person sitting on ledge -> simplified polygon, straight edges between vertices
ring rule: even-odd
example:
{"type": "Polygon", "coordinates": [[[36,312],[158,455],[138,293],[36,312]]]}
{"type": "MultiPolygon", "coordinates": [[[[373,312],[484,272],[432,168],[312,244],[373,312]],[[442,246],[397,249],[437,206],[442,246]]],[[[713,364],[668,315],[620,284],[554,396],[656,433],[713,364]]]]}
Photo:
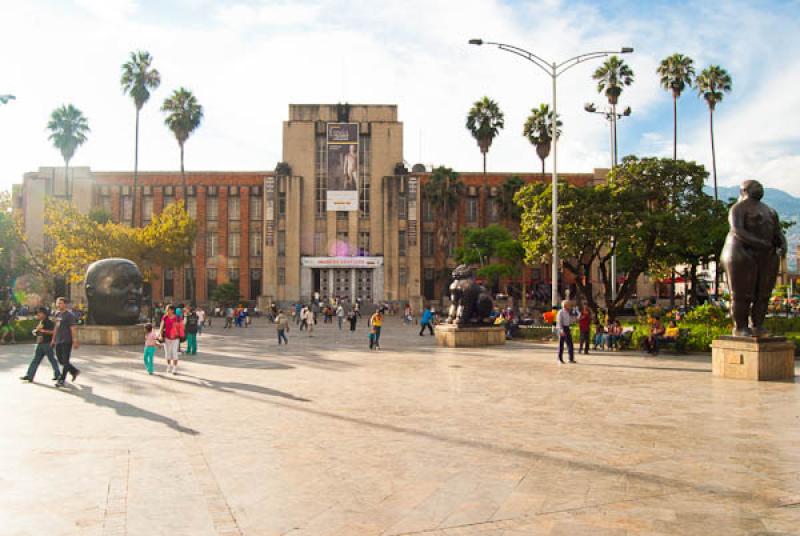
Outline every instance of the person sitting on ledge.
{"type": "Polygon", "coordinates": [[[660,319],[655,317],[652,322],[649,335],[645,340],[645,350],[652,355],[658,355],[658,350],[659,340],[663,338],[666,331],[660,319]]]}

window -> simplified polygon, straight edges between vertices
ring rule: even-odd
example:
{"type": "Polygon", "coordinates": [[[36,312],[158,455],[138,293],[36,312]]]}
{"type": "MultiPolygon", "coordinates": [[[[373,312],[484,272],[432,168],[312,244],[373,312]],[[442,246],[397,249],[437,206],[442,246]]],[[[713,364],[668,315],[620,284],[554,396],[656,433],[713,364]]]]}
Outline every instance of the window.
{"type": "Polygon", "coordinates": [[[285,215],[286,213],[286,192],[284,191],[278,193],[278,214],[281,215],[285,215]]]}
{"type": "Polygon", "coordinates": [[[423,200],[422,205],[422,218],[424,222],[432,222],[434,218],[434,213],[432,204],[427,200],[423,200]]]}
{"type": "Polygon", "coordinates": [[[327,146],[325,136],[316,136],[316,158],[315,181],[315,207],[317,217],[323,217],[326,211],[327,174],[327,146]]]}
{"type": "Polygon", "coordinates": [[[228,202],[228,219],[235,221],[240,220],[240,198],[237,196],[233,197],[228,197],[227,204],[228,202]]]}
{"type": "Polygon", "coordinates": [[[249,270],[250,275],[249,280],[249,300],[256,300],[261,294],[261,269],[254,268],[249,270]]]}
{"type": "Polygon", "coordinates": [[[277,253],[279,257],[284,257],[286,254],[286,230],[278,230],[278,238],[277,247],[278,251],[277,253]]]}
{"type": "Polygon", "coordinates": [[[249,198],[249,216],[250,220],[255,221],[259,221],[263,219],[263,198],[260,196],[251,195],[249,198]]]}
{"type": "Polygon", "coordinates": [[[217,272],[216,268],[206,268],[206,279],[207,295],[208,299],[211,299],[213,293],[217,286],[217,272]]]}
{"type": "Polygon", "coordinates": [[[336,219],[340,221],[347,221],[348,219],[348,212],[346,211],[337,211],[336,214],[336,219]]]}
{"type": "Polygon", "coordinates": [[[453,256],[455,252],[455,248],[457,247],[457,235],[455,232],[451,232],[453,233],[450,233],[450,238],[448,244],[447,256],[451,257],[453,256]]]}
{"type": "Polygon", "coordinates": [[[314,256],[321,256],[325,254],[324,248],[325,240],[325,233],[315,233],[314,238],[314,256]]]}
{"type": "Polygon", "coordinates": [[[237,289],[239,286],[239,282],[240,278],[239,273],[239,269],[237,268],[228,268],[228,274],[229,282],[233,283],[237,289]]]}
{"type": "Polygon", "coordinates": [[[465,213],[466,221],[470,223],[475,223],[478,219],[478,197],[467,197],[466,200],[465,213]]]}
{"type": "Polygon", "coordinates": [[[176,199],[174,195],[168,195],[170,196],[165,195],[163,199],[163,204],[164,208],[165,208],[171,204],[175,203],[175,199],[176,199]]]}
{"type": "Polygon", "coordinates": [[[358,253],[359,256],[368,256],[370,249],[370,233],[362,231],[363,232],[359,232],[358,253]]]}
{"type": "Polygon", "coordinates": [[[345,255],[348,253],[345,253],[348,249],[349,236],[347,231],[338,231],[336,234],[336,238],[337,242],[336,247],[337,250],[336,255],[345,254],[345,255]]]}
{"type": "Polygon", "coordinates": [[[262,254],[262,235],[260,231],[254,231],[250,233],[249,249],[251,257],[260,257],[262,254]]]}
{"type": "Polygon", "coordinates": [[[398,280],[399,285],[406,285],[407,283],[407,269],[404,267],[400,267],[398,271],[398,276],[399,282],[398,280]]]}
{"type": "Polygon", "coordinates": [[[194,275],[192,267],[184,267],[184,293],[183,295],[185,299],[189,300],[193,297],[192,294],[192,282],[194,275]]]}
{"type": "Polygon", "coordinates": [[[186,198],[186,209],[188,214],[191,218],[196,219],[197,215],[197,200],[195,196],[191,196],[186,198]]]}
{"type": "Polygon", "coordinates": [[[398,197],[398,217],[401,221],[407,219],[408,197],[404,194],[400,194],[398,197]]]}
{"type": "Polygon", "coordinates": [[[216,221],[218,218],[218,197],[207,197],[206,204],[206,217],[207,221],[216,221]]]}
{"type": "Polygon", "coordinates": [[[164,273],[164,284],[163,293],[164,297],[174,297],[174,271],[171,269],[166,269],[164,273]]]}
{"type": "Polygon", "coordinates": [[[112,201],[110,195],[101,195],[99,205],[103,210],[109,214],[113,213],[112,212],[112,201]]]}
{"type": "Polygon", "coordinates": [[[122,210],[121,209],[122,214],[121,219],[122,223],[130,223],[132,216],[132,198],[130,195],[126,195],[120,197],[122,210]]]}
{"type": "Polygon", "coordinates": [[[361,218],[365,219],[369,218],[370,210],[370,200],[371,178],[370,170],[371,160],[371,138],[367,136],[360,136],[359,140],[359,213],[361,218]]]}
{"type": "Polygon", "coordinates": [[[229,232],[228,237],[228,257],[239,257],[240,251],[240,234],[237,232],[229,232]]]}
{"type": "Polygon", "coordinates": [[[434,269],[430,268],[425,268],[423,272],[423,295],[428,299],[434,299],[435,279],[435,273],[434,269]]]}
{"type": "Polygon", "coordinates": [[[281,285],[285,285],[286,280],[285,275],[285,268],[281,267],[279,268],[278,269],[278,284],[281,285]]]}
{"type": "Polygon", "coordinates": [[[434,255],[435,247],[434,233],[426,231],[422,233],[422,254],[426,257],[430,257],[434,255]]]}
{"type": "Polygon", "coordinates": [[[490,222],[498,222],[500,219],[500,204],[498,198],[492,198],[488,200],[489,218],[490,222]]]}
{"type": "Polygon", "coordinates": [[[407,244],[406,231],[399,231],[398,238],[398,256],[402,257],[406,256],[407,244]]]}
{"type": "Polygon", "coordinates": [[[218,234],[215,232],[208,232],[206,236],[206,257],[211,258],[218,256],[218,234]]]}
{"type": "Polygon", "coordinates": [[[150,223],[152,219],[153,207],[153,198],[150,196],[143,196],[142,199],[142,219],[144,226],[150,223]]]}

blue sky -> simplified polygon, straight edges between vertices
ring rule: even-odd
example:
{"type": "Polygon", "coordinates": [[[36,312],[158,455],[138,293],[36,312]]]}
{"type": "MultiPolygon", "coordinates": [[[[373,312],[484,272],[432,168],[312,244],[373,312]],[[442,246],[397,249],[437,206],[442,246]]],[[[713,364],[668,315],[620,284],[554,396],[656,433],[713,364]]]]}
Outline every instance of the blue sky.
{"type": "MultiPolygon", "coordinates": [[[[636,82],[622,94],[621,104],[633,107],[633,115],[619,123],[620,154],[671,155],[672,111],[670,94],[659,88],[655,67],[668,54],[679,51],[694,58],[699,69],[716,62],[731,72],[734,88],[715,113],[718,171],[721,185],[752,177],[800,196],[800,134],[795,126],[800,118],[800,2],[609,2],[461,0],[418,0],[371,2],[365,0],[229,1],[76,0],[15,2],[3,1],[0,35],[0,92],[17,94],[17,100],[0,108],[0,188],[4,189],[40,165],[61,165],[60,156],[48,143],[44,129],[49,112],[63,102],[72,102],[87,114],[93,131],[88,143],[79,149],[73,163],[107,171],[132,168],[134,107],[118,88],[119,68],[129,51],[140,47],[152,52],[164,82],[142,114],[142,169],[177,169],[177,146],[164,126],[159,103],[180,84],[194,90],[206,110],[206,122],[187,144],[187,169],[272,169],[281,158],[281,122],[286,119],[289,103],[329,102],[396,103],[405,126],[405,157],[409,163],[444,164],[463,170],[480,169],[480,152],[463,126],[469,105],[485,94],[497,100],[506,114],[506,127],[489,151],[489,169],[500,171],[539,170],[536,154],[520,133],[529,109],[550,100],[549,79],[523,60],[489,47],[470,47],[465,43],[471,36],[510,42],[557,61],[590,50],[635,46],[636,53],[625,57],[636,73],[636,82]]],[[[559,106],[565,129],[559,148],[559,170],[584,171],[608,165],[608,132],[604,119],[583,112],[585,101],[603,102],[590,77],[596,64],[575,67],[559,80],[559,106]]],[[[710,165],[707,107],[691,90],[679,100],[679,156],[710,165]]]]}

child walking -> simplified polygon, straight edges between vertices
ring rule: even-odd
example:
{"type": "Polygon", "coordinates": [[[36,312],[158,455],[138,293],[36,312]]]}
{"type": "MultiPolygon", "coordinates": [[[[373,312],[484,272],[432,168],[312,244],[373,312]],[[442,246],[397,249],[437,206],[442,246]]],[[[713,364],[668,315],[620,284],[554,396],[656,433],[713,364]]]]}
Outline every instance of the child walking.
{"type": "Polygon", "coordinates": [[[153,329],[153,325],[150,323],[145,324],[145,338],[144,355],[143,357],[146,370],[149,375],[152,375],[154,371],[154,357],[156,349],[160,344],[158,341],[158,333],[153,329]]]}

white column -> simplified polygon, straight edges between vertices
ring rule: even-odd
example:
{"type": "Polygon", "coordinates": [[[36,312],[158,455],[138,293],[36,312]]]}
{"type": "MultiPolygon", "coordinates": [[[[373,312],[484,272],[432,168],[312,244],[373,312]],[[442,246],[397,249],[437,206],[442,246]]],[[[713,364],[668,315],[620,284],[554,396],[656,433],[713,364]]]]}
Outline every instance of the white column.
{"type": "Polygon", "coordinates": [[[327,296],[322,296],[330,299],[335,293],[335,269],[327,269],[328,283],[328,291],[327,296]]]}
{"type": "Polygon", "coordinates": [[[300,295],[299,299],[304,302],[308,302],[313,292],[312,273],[312,269],[306,266],[302,266],[300,273],[301,286],[300,291],[300,295]]]}

